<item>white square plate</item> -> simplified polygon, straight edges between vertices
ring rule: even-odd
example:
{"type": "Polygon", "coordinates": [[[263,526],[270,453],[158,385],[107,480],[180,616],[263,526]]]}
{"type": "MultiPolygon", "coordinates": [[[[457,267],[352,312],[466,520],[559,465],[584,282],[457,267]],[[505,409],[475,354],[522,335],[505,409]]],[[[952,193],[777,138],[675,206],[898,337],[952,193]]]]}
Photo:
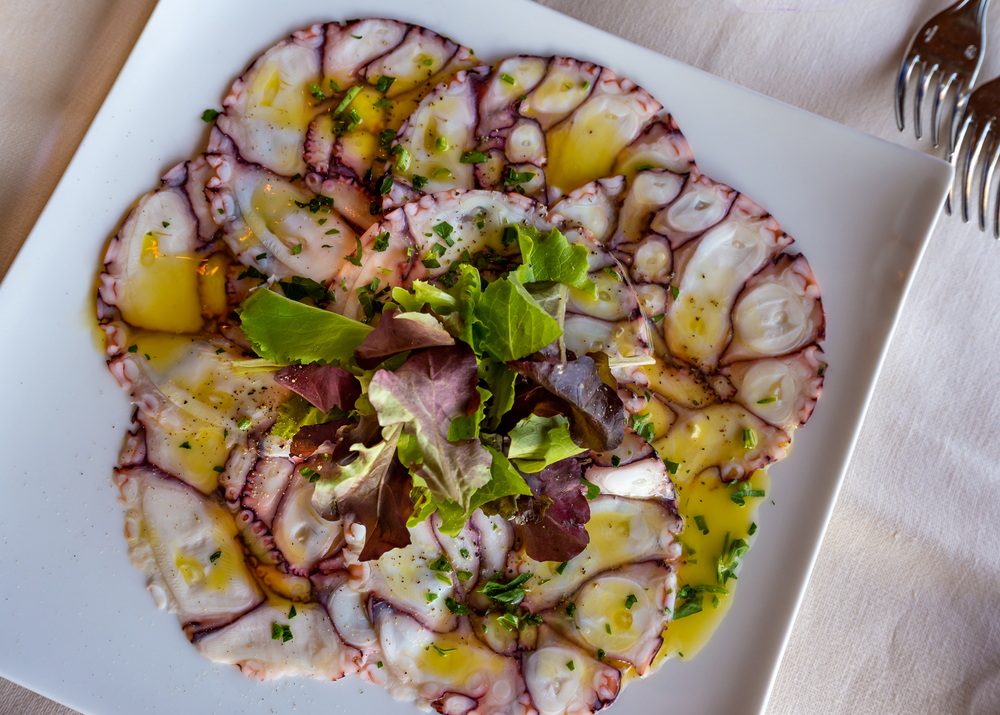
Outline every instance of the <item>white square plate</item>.
{"type": "Polygon", "coordinates": [[[733,608],[704,652],[688,662],[669,662],[659,673],[628,688],[614,708],[621,715],[670,711],[697,713],[756,713],[762,711],[902,302],[952,176],[949,165],[851,130],[736,86],[523,0],[484,2],[469,0],[228,0],[162,0],[0,290],[0,432],[8,445],[0,478],[0,644],[0,674],[86,713],[251,713],[408,712],[379,689],[351,677],[335,684],[293,680],[261,684],[244,679],[235,668],[212,665],[187,643],[173,616],[155,609],[140,572],[129,565],[111,473],[131,410],[94,346],[93,285],[103,245],[136,197],[154,186],[165,169],[201,150],[207,135],[201,110],[219,105],[232,80],[254,56],[292,31],[317,22],[381,15],[420,23],[451,37],[490,62],[509,54],[562,54],[598,62],[642,84],[674,114],[705,174],[740,189],[774,214],[808,257],[821,285],[828,321],[826,353],[830,366],[823,398],[788,459],[775,467],[755,546],[746,558],[733,608]]]}

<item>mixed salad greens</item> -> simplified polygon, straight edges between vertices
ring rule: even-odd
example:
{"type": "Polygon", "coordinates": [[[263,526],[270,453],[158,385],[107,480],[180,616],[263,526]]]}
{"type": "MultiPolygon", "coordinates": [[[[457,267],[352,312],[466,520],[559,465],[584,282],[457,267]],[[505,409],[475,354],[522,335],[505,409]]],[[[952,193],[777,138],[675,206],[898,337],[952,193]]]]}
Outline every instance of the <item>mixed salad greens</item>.
{"type": "Polygon", "coordinates": [[[598,491],[583,480],[583,461],[589,450],[608,451],[622,443],[626,416],[606,354],[568,355],[561,338],[569,286],[595,296],[597,290],[588,277],[587,249],[573,244],[556,229],[544,234],[532,227],[507,226],[503,242],[520,248],[520,259],[488,281],[472,261],[456,261],[438,284],[416,281],[410,289],[365,286],[367,324],[314,306],[324,299],[322,284],[280,283],[281,293],[262,287],[252,292],[239,309],[243,329],[260,358],[280,367],[274,379],[296,394],[283,405],[271,433],[291,440],[291,452],[302,459],[299,474],[316,484],[313,503],[325,518],[349,518],[367,528],[361,560],[374,559],[411,541],[407,528],[439,513],[442,533],[456,536],[476,508],[519,524],[528,556],[540,561],[567,561],[588,544],[589,499],[598,491]]]}

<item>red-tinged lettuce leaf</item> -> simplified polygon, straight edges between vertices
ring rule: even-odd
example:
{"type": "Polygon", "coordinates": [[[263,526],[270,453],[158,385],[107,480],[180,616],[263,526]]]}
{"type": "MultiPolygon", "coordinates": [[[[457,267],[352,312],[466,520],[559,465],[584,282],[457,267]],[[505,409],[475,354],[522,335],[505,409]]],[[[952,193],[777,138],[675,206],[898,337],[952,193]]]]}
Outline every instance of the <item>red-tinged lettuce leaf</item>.
{"type": "Polygon", "coordinates": [[[354,459],[351,447],[357,444],[371,446],[379,441],[381,429],[374,415],[362,416],[358,423],[350,423],[343,419],[331,424],[340,424],[335,431],[327,430],[327,424],[303,427],[292,441],[291,454],[307,458],[303,465],[322,477],[329,476],[354,459]]]}
{"type": "Polygon", "coordinates": [[[347,411],[353,410],[355,401],[361,396],[362,391],[360,383],[354,375],[339,367],[317,363],[304,365],[290,365],[283,368],[275,374],[274,379],[277,383],[300,395],[315,407],[324,412],[328,412],[335,407],[347,411]]]}
{"type": "Polygon", "coordinates": [[[443,502],[450,499],[465,508],[469,506],[471,495],[490,479],[491,458],[477,438],[451,442],[447,437],[452,421],[457,417],[474,415],[482,402],[477,387],[477,362],[473,350],[463,342],[452,346],[428,348],[414,353],[394,372],[379,370],[370,381],[368,396],[382,426],[402,425],[406,434],[415,438],[423,461],[412,469],[416,485],[426,487],[436,501],[443,502]]]}
{"type": "Polygon", "coordinates": [[[527,555],[538,561],[567,561],[582,552],[589,542],[589,535],[585,527],[590,518],[590,507],[582,486],[582,467],[579,459],[569,458],[550,465],[538,473],[523,475],[535,498],[520,497],[517,504],[521,509],[515,520],[521,524],[521,531],[527,555]]]}
{"type": "Polygon", "coordinates": [[[383,440],[371,447],[354,443],[349,450],[357,455],[354,460],[327,473],[318,480],[312,499],[314,507],[325,517],[335,516],[365,526],[366,533],[365,543],[359,556],[360,561],[375,560],[387,551],[408,545],[410,538],[406,523],[415,505],[410,497],[411,483],[408,472],[395,457],[397,443],[402,430],[401,424],[383,430],[383,440]]]}
{"type": "Polygon", "coordinates": [[[398,310],[392,309],[383,312],[379,325],[370,333],[354,352],[355,361],[363,369],[373,369],[390,357],[406,351],[429,347],[454,345],[454,339],[432,316],[420,313],[409,313],[401,314],[398,310]]]}
{"type": "Polygon", "coordinates": [[[602,382],[597,366],[592,358],[586,356],[563,363],[553,363],[530,361],[518,361],[509,363],[510,368],[527,377],[539,386],[525,392],[517,397],[511,410],[505,416],[500,430],[509,432],[519,420],[532,413],[544,417],[562,414],[569,418],[572,438],[577,445],[600,452],[609,451],[620,445],[624,438],[625,409],[617,392],[602,382]]]}
{"type": "Polygon", "coordinates": [[[245,299],[237,310],[242,322],[242,329],[259,356],[279,364],[323,362],[347,363],[352,357],[354,349],[361,344],[372,328],[362,323],[331,312],[297,302],[265,289],[258,289],[245,299]]]}
{"type": "Polygon", "coordinates": [[[301,427],[293,437],[290,448],[290,453],[294,456],[305,458],[313,454],[326,442],[335,443],[339,442],[341,438],[340,432],[342,428],[350,424],[346,417],[332,422],[301,427]]]}
{"type": "Polygon", "coordinates": [[[285,439],[292,439],[303,426],[318,425],[338,420],[346,416],[345,412],[337,408],[328,412],[324,412],[312,406],[301,396],[293,394],[279,406],[277,420],[270,430],[270,434],[285,439]]]}

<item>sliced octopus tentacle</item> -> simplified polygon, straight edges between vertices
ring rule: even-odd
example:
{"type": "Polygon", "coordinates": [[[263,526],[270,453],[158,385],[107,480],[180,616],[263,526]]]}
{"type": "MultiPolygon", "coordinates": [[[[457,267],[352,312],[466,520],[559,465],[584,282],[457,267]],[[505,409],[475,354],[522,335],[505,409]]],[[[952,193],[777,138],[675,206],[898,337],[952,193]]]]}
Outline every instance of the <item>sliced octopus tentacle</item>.
{"type": "Polygon", "coordinates": [[[590,502],[591,518],[586,527],[591,540],[588,546],[564,566],[553,562],[537,562],[526,555],[522,549],[511,552],[508,561],[508,573],[531,573],[539,579],[525,597],[523,605],[533,612],[540,612],[552,607],[577,590],[580,585],[592,575],[622,564],[650,560],[675,561],[680,555],[680,546],[674,537],[682,528],[680,518],[670,506],[654,501],[635,500],[612,496],[599,496],[590,502]]]}
{"type": "Polygon", "coordinates": [[[610,705],[617,697],[622,686],[622,674],[616,668],[598,660],[570,642],[559,637],[549,626],[541,625],[538,630],[537,648],[525,654],[523,661],[524,678],[534,706],[540,715],[561,715],[565,713],[587,714],[596,712],[610,705]]]}
{"type": "Polygon", "coordinates": [[[517,660],[497,653],[479,642],[465,618],[453,633],[440,634],[426,628],[388,602],[373,599],[370,609],[387,667],[396,682],[390,681],[388,691],[396,699],[416,699],[418,704],[434,708],[447,715],[463,715],[472,711],[486,715],[527,715],[530,711],[529,700],[517,660]]]}
{"type": "Polygon", "coordinates": [[[645,168],[662,168],[678,174],[687,174],[695,170],[694,158],[690,148],[673,117],[669,115],[662,120],[650,124],[643,133],[619,153],[613,170],[615,174],[631,177],[637,172],[645,168]]]}
{"type": "Polygon", "coordinates": [[[692,171],[680,195],[671,203],[656,214],[649,225],[653,231],[667,237],[673,249],[677,249],[692,239],[700,235],[720,222],[728,215],[737,195],[733,189],[692,171]]]}
{"type": "Polygon", "coordinates": [[[595,576],[585,583],[568,600],[574,607],[561,604],[544,614],[545,622],[564,638],[574,643],[596,658],[600,650],[609,658],[632,665],[640,677],[646,673],[659,651],[663,641],[662,633],[667,628],[674,605],[677,580],[673,569],[665,562],[651,561],[627,566],[595,576]]]}
{"type": "Polygon", "coordinates": [[[125,530],[131,562],[146,575],[148,588],[158,606],[175,613],[188,635],[227,624],[263,602],[264,595],[247,568],[232,517],[224,507],[180,482],[151,467],[116,470],[115,477],[126,509],[125,530]]]}
{"type": "Polygon", "coordinates": [[[781,254],[747,282],[733,309],[733,340],[722,359],[722,364],[743,360],[785,355],[824,338],[825,320],[817,282],[804,256],[781,254]]]}
{"type": "Polygon", "coordinates": [[[320,80],[321,54],[324,38],[323,25],[318,24],[294,34],[265,51],[233,85],[223,104],[225,111],[216,118],[217,127],[233,140],[242,158],[284,176],[304,173],[303,143],[308,125],[319,110],[319,104],[310,88],[320,80]]]}
{"type": "Polygon", "coordinates": [[[213,660],[238,666],[244,674],[262,681],[287,676],[308,676],[326,680],[338,680],[346,674],[356,672],[360,652],[342,642],[333,628],[329,617],[321,605],[310,603],[295,605],[295,616],[289,617],[290,609],[286,607],[279,608],[270,603],[264,603],[231,624],[196,637],[194,643],[198,650],[213,660]],[[274,637],[276,625],[279,630],[279,638],[274,637]],[[289,637],[285,640],[283,629],[287,629],[289,637]]]}
{"type": "Polygon", "coordinates": [[[713,370],[731,338],[732,307],[745,283],[778,252],[792,243],[793,239],[782,231],[776,220],[747,198],[740,196],[728,218],[679,251],[676,260],[678,297],[671,306],[665,328],[665,338],[672,354],[703,369],[713,370]]]}
{"type": "Polygon", "coordinates": [[[736,399],[759,417],[769,423],[787,430],[797,429],[803,426],[811,415],[822,390],[826,365],[821,350],[816,346],[811,346],[797,353],[783,357],[734,363],[726,369],[735,391],[736,399]]]}

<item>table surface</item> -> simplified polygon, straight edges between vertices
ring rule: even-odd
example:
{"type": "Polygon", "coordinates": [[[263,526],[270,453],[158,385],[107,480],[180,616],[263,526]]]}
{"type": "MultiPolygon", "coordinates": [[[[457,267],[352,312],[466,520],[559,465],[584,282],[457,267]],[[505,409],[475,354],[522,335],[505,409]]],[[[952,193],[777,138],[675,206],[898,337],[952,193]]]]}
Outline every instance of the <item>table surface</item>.
{"type": "MultiPolygon", "coordinates": [[[[989,368],[1000,347],[1000,315],[992,308],[1000,281],[1000,244],[957,219],[943,217],[930,243],[899,324],[768,705],[767,713],[918,713],[983,715],[1000,713],[1000,441],[995,437],[1000,418],[1000,375],[989,368]]],[[[925,20],[949,4],[944,0],[608,0],[542,0],[542,4],[723,78],[875,136],[928,152],[932,147],[896,130],[892,110],[892,83],[907,41],[925,20]]],[[[6,271],[58,181],[155,5],[155,0],[0,0],[0,217],[0,277],[6,271]]],[[[23,713],[70,714],[74,712],[0,678],[0,715],[23,713]]],[[[1000,55],[986,56],[983,78],[1000,75],[1000,55]]],[[[991,37],[1000,41],[1000,7],[987,16],[991,37]]]]}

